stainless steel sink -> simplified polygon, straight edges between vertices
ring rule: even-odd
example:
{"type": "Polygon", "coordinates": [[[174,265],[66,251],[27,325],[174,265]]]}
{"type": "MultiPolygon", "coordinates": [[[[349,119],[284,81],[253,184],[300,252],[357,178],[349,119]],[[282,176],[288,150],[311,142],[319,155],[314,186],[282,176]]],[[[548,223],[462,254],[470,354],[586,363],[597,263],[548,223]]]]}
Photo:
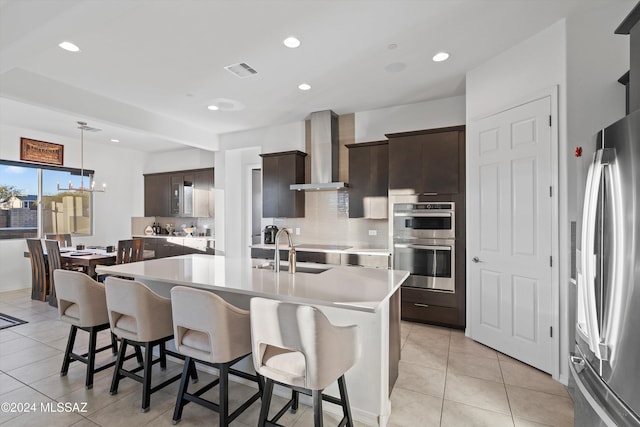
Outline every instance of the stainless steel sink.
{"type": "MultiPolygon", "coordinates": [[[[319,267],[304,265],[296,264],[296,273],[318,274],[328,270],[333,267],[319,267]]],[[[267,263],[269,264],[264,264],[255,266],[255,268],[262,269],[273,270],[275,266],[271,263],[267,263]]],[[[280,271],[288,271],[288,265],[281,265],[280,271]]]]}

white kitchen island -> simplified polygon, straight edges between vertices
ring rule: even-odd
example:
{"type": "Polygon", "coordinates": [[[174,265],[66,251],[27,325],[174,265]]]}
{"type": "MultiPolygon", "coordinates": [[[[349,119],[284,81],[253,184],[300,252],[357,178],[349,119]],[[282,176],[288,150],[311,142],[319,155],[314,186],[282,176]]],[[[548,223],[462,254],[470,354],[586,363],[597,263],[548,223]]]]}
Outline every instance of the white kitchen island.
{"type": "MultiPolygon", "coordinates": [[[[180,256],[97,268],[97,273],[130,277],[145,283],[160,295],[169,296],[171,287],[178,285],[190,286],[215,292],[234,305],[248,309],[250,298],[256,296],[315,306],[324,312],[332,323],[339,325],[357,324],[362,338],[362,357],[346,374],[347,385],[354,418],[366,424],[386,426],[391,411],[390,392],[397,376],[400,353],[400,287],[410,273],[403,271],[345,266],[313,265],[314,273],[300,272],[293,274],[283,271],[276,273],[271,270],[256,268],[256,260],[197,254],[180,256]]],[[[328,403],[323,408],[340,414],[340,408],[328,403]]],[[[338,397],[337,384],[324,391],[338,397]]],[[[313,266],[297,264],[300,268],[313,266]]]]}

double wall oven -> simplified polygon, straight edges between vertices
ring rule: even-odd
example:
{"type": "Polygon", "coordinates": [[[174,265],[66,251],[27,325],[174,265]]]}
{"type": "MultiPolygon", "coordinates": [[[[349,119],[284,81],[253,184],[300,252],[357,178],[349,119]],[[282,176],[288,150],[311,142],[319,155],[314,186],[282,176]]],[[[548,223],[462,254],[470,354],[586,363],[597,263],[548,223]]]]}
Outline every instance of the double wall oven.
{"type": "Polygon", "coordinates": [[[450,292],[455,292],[455,202],[399,202],[393,204],[393,221],[392,225],[393,247],[393,265],[395,269],[408,270],[411,274],[403,286],[450,292]]]}

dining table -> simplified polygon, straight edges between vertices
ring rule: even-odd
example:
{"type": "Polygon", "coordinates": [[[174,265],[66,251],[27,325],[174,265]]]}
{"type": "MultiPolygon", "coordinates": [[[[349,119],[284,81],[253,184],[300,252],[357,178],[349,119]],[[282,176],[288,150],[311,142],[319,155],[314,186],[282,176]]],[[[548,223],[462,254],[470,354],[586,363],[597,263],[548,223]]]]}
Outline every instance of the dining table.
{"type": "MultiPolygon", "coordinates": [[[[100,265],[114,265],[116,262],[116,251],[108,252],[103,248],[89,248],[78,250],[74,247],[61,247],[60,252],[61,258],[64,264],[82,267],[88,276],[96,278],[95,268],[100,265]]],[[[30,256],[28,251],[24,251],[24,256],[28,258],[30,256]]],[[[47,254],[45,249],[44,253],[46,261],[47,254]]]]}

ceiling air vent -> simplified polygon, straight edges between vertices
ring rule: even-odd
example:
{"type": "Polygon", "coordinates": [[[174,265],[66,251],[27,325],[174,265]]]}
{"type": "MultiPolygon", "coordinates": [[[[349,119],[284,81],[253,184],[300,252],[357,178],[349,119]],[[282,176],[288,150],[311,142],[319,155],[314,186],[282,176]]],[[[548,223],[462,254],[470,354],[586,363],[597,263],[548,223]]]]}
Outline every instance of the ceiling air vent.
{"type": "Polygon", "coordinates": [[[244,63],[238,63],[223,67],[228,71],[240,78],[245,78],[257,74],[257,71],[247,64],[243,62],[244,63]]]}

